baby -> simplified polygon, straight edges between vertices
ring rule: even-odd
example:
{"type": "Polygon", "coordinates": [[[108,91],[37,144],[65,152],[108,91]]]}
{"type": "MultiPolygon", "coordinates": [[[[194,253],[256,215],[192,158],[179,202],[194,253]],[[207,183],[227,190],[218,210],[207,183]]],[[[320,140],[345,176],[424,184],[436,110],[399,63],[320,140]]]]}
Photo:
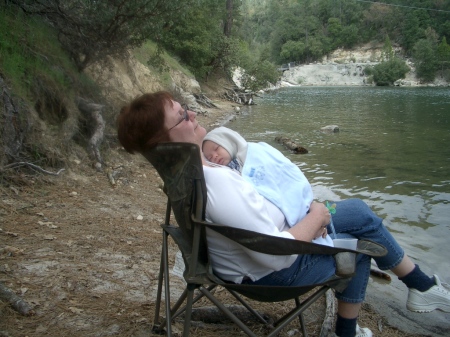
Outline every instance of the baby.
{"type": "MultiPolygon", "coordinates": [[[[279,208],[283,213],[289,226],[293,226],[306,215],[313,200],[313,192],[310,184],[300,169],[275,148],[264,142],[255,143],[251,142],[246,142],[244,138],[236,132],[226,127],[220,127],[211,131],[205,136],[202,147],[203,154],[207,160],[213,163],[230,167],[235,170],[239,171],[243,178],[252,184],[260,194],[279,208]]],[[[312,241],[316,243],[333,246],[332,240],[327,234],[312,241]]]]}

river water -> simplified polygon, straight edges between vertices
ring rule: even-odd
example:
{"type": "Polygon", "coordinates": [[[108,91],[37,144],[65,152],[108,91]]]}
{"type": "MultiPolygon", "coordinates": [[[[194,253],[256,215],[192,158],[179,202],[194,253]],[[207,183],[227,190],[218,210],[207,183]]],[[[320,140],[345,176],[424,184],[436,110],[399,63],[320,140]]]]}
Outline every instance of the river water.
{"type": "Polygon", "coordinates": [[[450,92],[449,88],[348,87],[290,87],[267,93],[255,99],[257,105],[244,107],[236,119],[226,125],[242,134],[249,141],[265,141],[280,150],[301,168],[313,186],[316,199],[320,201],[337,200],[356,197],[365,200],[379,216],[385,219],[385,223],[408,254],[427,273],[436,273],[450,284],[450,92]],[[285,136],[309,150],[309,154],[293,154],[275,141],[275,136],[285,136]],[[336,125],[340,128],[338,133],[322,132],[321,128],[328,125],[336,125]]]}

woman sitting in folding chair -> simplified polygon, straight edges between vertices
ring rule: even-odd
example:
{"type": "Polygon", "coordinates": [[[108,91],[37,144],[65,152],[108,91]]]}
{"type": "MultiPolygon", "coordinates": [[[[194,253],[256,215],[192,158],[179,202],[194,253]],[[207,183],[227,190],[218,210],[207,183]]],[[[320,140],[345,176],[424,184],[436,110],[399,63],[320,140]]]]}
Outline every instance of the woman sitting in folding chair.
{"type": "MultiPolygon", "coordinates": [[[[320,203],[312,203],[308,214],[298,223],[292,227],[287,226],[283,213],[270,202],[260,195],[252,185],[244,180],[239,174],[227,167],[210,163],[202,156],[207,193],[206,220],[232,227],[238,227],[275,236],[312,242],[330,224],[331,216],[327,207],[320,203]]],[[[376,216],[364,202],[358,199],[351,199],[336,203],[336,213],[331,215],[337,236],[371,240],[387,248],[388,252],[386,256],[374,258],[379,268],[383,270],[391,269],[409,289],[407,309],[417,312],[428,312],[436,309],[450,312],[450,293],[441,283],[437,276],[430,277],[423,273],[418,266],[413,263],[382,223],[382,219],[376,216]]],[[[224,280],[239,283],[248,283],[266,285],[305,285],[323,282],[331,278],[335,273],[335,262],[332,256],[326,255],[272,256],[251,251],[209,230],[207,237],[214,272],[224,280]]],[[[197,122],[195,113],[181,106],[167,91],[141,95],[122,109],[118,119],[118,137],[125,149],[131,153],[142,153],[162,142],[185,142],[197,144],[201,149],[206,130],[197,122]]],[[[358,327],[357,320],[361,304],[364,299],[370,271],[370,256],[358,254],[355,276],[351,280],[347,288],[341,293],[336,292],[338,303],[338,312],[335,332],[337,336],[372,336],[371,330],[358,327]]]]}

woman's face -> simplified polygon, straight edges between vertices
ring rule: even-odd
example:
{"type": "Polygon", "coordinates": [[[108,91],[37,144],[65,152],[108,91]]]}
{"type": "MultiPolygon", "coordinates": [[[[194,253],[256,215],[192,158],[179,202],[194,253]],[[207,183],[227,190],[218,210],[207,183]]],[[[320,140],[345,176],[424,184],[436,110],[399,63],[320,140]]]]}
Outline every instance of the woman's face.
{"type": "Polygon", "coordinates": [[[187,110],[188,120],[183,119],[184,111],[185,111],[178,102],[172,101],[173,104],[167,103],[165,107],[165,125],[169,131],[169,137],[174,142],[185,142],[197,144],[201,147],[204,138],[206,134],[206,130],[200,125],[196,119],[196,113],[192,111],[187,110]]]}

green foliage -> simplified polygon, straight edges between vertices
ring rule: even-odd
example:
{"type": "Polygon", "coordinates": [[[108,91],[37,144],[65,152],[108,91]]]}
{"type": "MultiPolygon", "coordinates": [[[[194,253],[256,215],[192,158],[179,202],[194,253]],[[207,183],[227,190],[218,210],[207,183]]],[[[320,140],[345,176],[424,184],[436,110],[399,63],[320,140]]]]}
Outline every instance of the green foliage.
{"type": "Polygon", "coordinates": [[[65,1],[55,0],[36,1],[32,0],[12,0],[8,2],[21,8],[26,14],[38,16],[55,28],[58,33],[58,38],[64,49],[68,52],[80,71],[92,62],[104,60],[107,56],[124,57],[128,48],[134,48],[139,46],[148,39],[157,39],[166,24],[182,11],[190,5],[191,0],[181,1],[137,0],[133,1],[113,0],[98,0],[94,1],[78,0],[65,1]]]}
{"type": "Polygon", "coordinates": [[[0,31],[5,32],[0,35],[0,69],[13,87],[15,92],[22,97],[26,97],[30,90],[36,83],[36,79],[46,79],[46,82],[52,82],[54,87],[63,92],[69,93],[73,91],[74,83],[81,79],[87,86],[92,84],[84,78],[80,78],[76,69],[58,43],[56,32],[36,18],[31,18],[14,8],[8,7],[0,7],[0,31]]]}
{"type": "Polygon", "coordinates": [[[371,76],[371,80],[372,80],[379,86],[387,86],[392,84],[399,79],[405,78],[406,73],[410,70],[406,63],[398,58],[393,57],[388,60],[380,63],[375,66],[371,67],[367,67],[365,70],[366,74],[371,76]]]}
{"type": "Polygon", "coordinates": [[[155,42],[151,41],[147,41],[141,46],[133,50],[133,54],[136,58],[139,61],[143,64],[145,64],[156,73],[160,72],[160,79],[166,86],[170,86],[171,80],[170,74],[168,71],[169,69],[173,69],[181,72],[188,76],[193,78],[194,76],[189,70],[181,65],[178,60],[170,55],[164,50],[159,47],[155,42]]]}
{"type": "Polygon", "coordinates": [[[417,40],[420,39],[423,34],[423,29],[420,28],[419,22],[419,18],[411,11],[405,18],[404,22],[403,20],[401,42],[406,52],[409,53],[411,52],[414,45],[417,40]]]}
{"type": "Polygon", "coordinates": [[[171,53],[179,57],[181,62],[187,66],[194,74],[200,78],[205,78],[212,71],[217,68],[229,63],[230,54],[234,49],[234,40],[224,36],[223,31],[218,22],[221,22],[226,10],[225,1],[209,1],[203,0],[196,3],[192,6],[181,16],[177,17],[177,20],[172,22],[162,33],[158,43],[171,53]]]}
{"type": "Polygon", "coordinates": [[[333,49],[337,48],[343,45],[343,41],[342,40],[343,36],[342,34],[343,28],[341,24],[341,21],[337,18],[332,17],[328,19],[327,30],[330,40],[333,49]]]}
{"type": "Polygon", "coordinates": [[[280,60],[283,62],[289,62],[292,60],[297,60],[302,59],[305,52],[306,48],[305,44],[301,41],[296,41],[288,40],[282,47],[280,54],[280,60]]]}
{"type": "Polygon", "coordinates": [[[421,39],[414,45],[413,52],[413,56],[416,68],[416,74],[418,78],[425,82],[432,82],[435,78],[436,72],[438,69],[438,64],[435,49],[436,47],[433,41],[429,39],[421,39]]]}
{"type": "Polygon", "coordinates": [[[354,24],[351,24],[342,28],[342,36],[341,40],[342,40],[343,47],[347,48],[351,48],[356,45],[359,41],[359,31],[358,27],[354,24]]]}
{"type": "Polygon", "coordinates": [[[441,43],[438,45],[437,50],[437,59],[441,66],[441,71],[445,71],[443,70],[450,67],[450,45],[447,44],[446,38],[445,35],[442,39],[441,43]]]}
{"type": "Polygon", "coordinates": [[[254,91],[256,91],[267,87],[269,83],[274,85],[278,80],[280,76],[279,72],[273,64],[266,60],[259,63],[255,63],[251,68],[245,69],[245,72],[242,77],[242,85],[247,89],[254,91]]]}
{"type": "Polygon", "coordinates": [[[385,41],[382,52],[382,60],[384,61],[388,61],[394,58],[394,52],[391,41],[390,40],[388,35],[387,34],[385,41]]]}
{"type": "MultiPolygon", "coordinates": [[[[430,1],[414,0],[408,1],[409,8],[390,6],[376,2],[367,2],[324,0],[292,0],[277,1],[243,0],[244,17],[245,21],[242,26],[241,34],[249,42],[258,41],[261,47],[265,45],[271,48],[270,59],[279,63],[291,61],[308,62],[318,59],[338,47],[351,48],[359,44],[374,41],[384,41],[388,34],[393,44],[402,46],[407,54],[411,53],[415,43],[419,40],[426,37],[426,31],[430,26],[437,34],[440,41],[442,37],[450,38],[450,21],[447,14],[450,9],[450,1],[430,1]],[[436,9],[441,11],[429,11],[420,8],[436,9]]],[[[382,3],[406,5],[396,0],[386,0],[382,3]]]]}

